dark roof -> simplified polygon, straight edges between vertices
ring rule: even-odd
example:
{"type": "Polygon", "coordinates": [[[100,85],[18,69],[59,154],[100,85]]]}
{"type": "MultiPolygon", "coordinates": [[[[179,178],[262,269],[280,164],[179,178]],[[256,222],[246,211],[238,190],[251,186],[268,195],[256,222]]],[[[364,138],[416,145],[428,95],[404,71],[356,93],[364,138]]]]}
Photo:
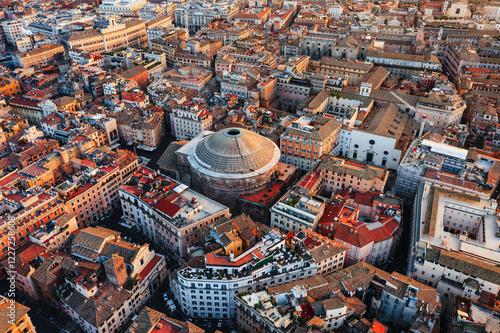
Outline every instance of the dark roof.
{"type": "Polygon", "coordinates": [[[109,282],[106,282],[99,287],[95,296],[87,298],[81,293],[76,291],[67,299],[66,304],[76,312],[81,317],[87,322],[93,326],[98,327],[107,320],[127,301],[131,294],[125,289],[120,290],[114,285],[109,282]]]}
{"type": "Polygon", "coordinates": [[[170,143],[166,150],[164,152],[159,159],[157,163],[161,169],[178,172],[176,171],[178,170],[177,155],[174,153],[185,144],[189,141],[177,141],[170,143]]]}
{"type": "Polygon", "coordinates": [[[426,250],[426,260],[432,261],[441,265],[461,272],[471,276],[491,282],[496,282],[500,281],[500,267],[496,267],[496,266],[460,253],[452,252],[442,249],[432,248],[426,250]]]}

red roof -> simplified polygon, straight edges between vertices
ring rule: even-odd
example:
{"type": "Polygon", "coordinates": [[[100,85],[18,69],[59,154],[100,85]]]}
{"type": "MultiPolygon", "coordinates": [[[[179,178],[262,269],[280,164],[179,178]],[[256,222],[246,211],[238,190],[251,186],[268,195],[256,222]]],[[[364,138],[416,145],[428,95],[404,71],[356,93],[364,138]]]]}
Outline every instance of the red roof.
{"type": "Polygon", "coordinates": [[[38,104],[41,102],[38,100],[33,100],[19,97],[15,97],[11,99],[10,98],[9,104],[25,105],[28,106],[33,107],[37,107],[38,109],[38,104]]]}
{"type": "Polygon", "coordinates": [[[333,222],[336,220],[334,219],[339,217],[343,207],[345,206],[345,202],[340,204],[330,204],[326,206],[324,213],[319,221],[320,225],[322,223],[326,223],[333,222]]]}
{"type": "Polygon", "coordinates": [[[175,216],[175,214],[182,208],[171,202],[180,195],[176,194],[175,194],[168,197],[169,198],[162,199],[154,206],[155,208],[164,213],[171,218],[175,216]],[[175,196],[175,198],[171,197],[175,196]]]}
{"type": "Polygon", "coordinates": [[[18,250],[22,263],[27,263],[29,262],[45,251],[45,248],[35,243],[28,243],[25,247],[18,250]]]}
{"type": "Polygon", "coordinates": [[[97,165],[94,162],[89,159],[83,159],[82,161],[81,159],[81,164],[88,167],[94,167],[97,165]]]}
{"type": "Polygon", "coordinates": [[[180,332],[182,328],[180,327],[175,326],[169,322],[164,319],[160,317],[157,324],[153,327],[151,331],[148,332],[153,333],[178,333],[180,332]]]}
{"type": "Polygon", "coordinates": [[[390,231],[384,226],[381,227],[373,230],[371,230],[371,233],[374,238],[374,242],[376,243],[384,241],[390,239],[392,239],[392,235],[390,231]]]}
{"type": "Polygon", "coordinates": [[[249,262],[254,259],[254,257],[252,253],[246,255],[242,257],[236,261],[230,261],[228,256],[219,256],[217,255],[213,252],[210,253],[206,255],[205,256],[205,261],[206,265],[219,266],[240,266],[249,262]]]}
{"type": "Polygon", "coordinates": [[[67,197],[66,201],[68,201],[85,192],[90,189],[93,185],[93,184],[89,182],[80,187],[68,197],[67,197]]]}
{"type": "Polygon", "coordinates": [[[279,183],[279,182],[274,184],[270,187],[253,194],[239,196],[243,199],[246,200],[266,206],[273,201],[273,200],[280,191],[284,183],[279,183]]]}
{"type": "Polygon", "coordinates": [[[79,135],[79,136],[75,137],[70,141],[74,142],[83,142],[87,141],[88,138],[84,136],[79,135]]]}
{"type": "Polygon", "coordinates": [[[162,258],[159,256],[155,256],[141,271],[138,275],[138,277],[139,281],[143,281],[149,274],[160,260],[162,258]]]}
{"type": "Polygon", "coordinates": [[[142,196],[140,195],[144,194],[144,191],[134,186],[126,185],[121,187],[123,190],[137,197],[142,196]]]}
{"type": "Polygon", "coordinates": [[[339,241],[343,241],[351,245],[353,245],[359,248],[362,248],[373,242],[374,242],[374,238],[369,230],[363,222],[357,222],[352,225],[340,223],[336,233],[335,234],[335,239],[339,241]]]}
{"type": "Polygon", "coordinates": [[[385,325],[378,321],[379,320],[374,319],[373,322],[371,330],[375,333],[385,333],[389,330],[388,329],[385,325]]]}
{"type": "Polygon", "coordinates": [[[369,207],[373,206],[373,203],[374,199],[378,194],[379,193],[367,191],[369,192],[364,193],[356,192],[355,195],[355,202],[362,205],[371,206],[369,207]]]}
{"type": "Polygon", "coordinates": [[[389,232],[394,233],[395,233],[400,226],[400,224],[399,222],[395,220],[393,216],[382,215],[379,219],[379,222],[381,222],[389,232]]]}
{"type": "Polygon", "coordinates": [[[320,174],[319,172],[316,172],[309,174],[300,184],[299,186],[304,188],[309,189],[313,186],[320,176],[320,174]]]}
{"type": "Polygon", "coordinates": [[[109,165],[105,167],[100,167],[100,170],[104,171],[108,173],[109,173],[116,169],[117,167],[113,165],[109,165]]]}

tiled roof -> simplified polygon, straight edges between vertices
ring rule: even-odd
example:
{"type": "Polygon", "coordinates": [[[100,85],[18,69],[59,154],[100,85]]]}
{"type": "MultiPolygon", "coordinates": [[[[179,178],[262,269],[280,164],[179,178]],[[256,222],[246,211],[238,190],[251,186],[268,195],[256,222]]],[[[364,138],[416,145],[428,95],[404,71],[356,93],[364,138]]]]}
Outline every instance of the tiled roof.
{"type": "Polygon", "coordinates": [[[181,147],[189,141],[176,141],[171,143],[170,143],[166,150],[164,152],[161,156],[157,163],[160,167],[161,168],[165,170],[173,170],[177,171],[178,169],[177,157],[175,153],[181,147]]]}
{"type": "Polygon", "coordinates": [[[426,250],[426,259],[444,266],[464,273],[465,274],[491,282],[495,283],[500,281],[500,267],[499,267],[460,253],[448,251],[443,249],[432,248],[426,250]]]}
{"type": "Polygon", "coordinates": [[[339,224],[337,231],[335,234],[335,239],[340,241],[344,241],[348,244],[353,245],[356,247],[361,248],[366,246],[375,240],[373,236],[370,231],[363,222],[357,222],[356,224],[350,225],[342,223],[339,224]]]}
{"type": "Polygon", "coordinates": [[[4,302],[0,303],[0,316],[2,316],[3,320],[0,320],[0,332],[6,332],[13,326],[8,322],[11,320],[16,323],[25,315],[27,314],[30,309],[22,304],[15,302],[14,308],[15,310],[11,312],[11,303],[9,299],[4,302]]]}
{"type": "Polygon", "coordinates": [[[138,253],[140,248],[135,244],[120,240],[116,241],[108,241],[104,246],[100,252],[100,255],[111,258],[115,253],[124,258],[125,263],[130,264],[135,257],[138,253]]]}
{"type": "Polygon", "coordinates": [[[110,318],[111,315],[125,303],[130,296],[130,292],[124,289],[118,290],[115,285],[114,285],[109,282],[106,282],[100,286],[95,296],[87,298],[80,293],[76,291],[67,299],[66,304],[76,312],[81,317],[87,322],[93,326],[98,327],[110,318]]]}
{"type": "Polygon", "coordinates": [[[338,246],[331,244],[325,244],[320,246],[319,246],[311,250],[310,251],[311,256],[315,259],[316,262],[321,262],[328,259],[333,257],[338,254],[346,251],[348,249],[344,247],[339,245],[338,246]]]}
{"type": "Polygon", "coordinates": [[[50,259],[46,259],[46,260],[41,263],[41,264],[35,271],[31,277],[41,285],[46,286],[50,284],[56,280],[57,278],[51,271],[51,265],[55,263],[54,261],[50,259]]]}
{"type": "Polygon", "coordinates": [[[372,63],[364,62],[353,61],[345,60],[341,60],[336,58],[328,57],[321,57],[321,62],[326,65],[331,66],[345,67],[351,69],[355,69],[367,71],[372,67],[372,63]]]}
{"type": "Polygon", "coordinates": [[[386,170],[378,167],[370,166],[365,164],[361,164],[341,159],[330,155],[326,155],[318,166],[317,170],[327,170],[331,171],[336,174],[343,175],[352,175],[353,177],[371,180],[375,178],[383,179],[386,172],[386,170]],[[339,161],[344,162],[339,164],[339,161]]]}
{"type": "Polygon", "coordinates": [[[100,250],[107,238],[108,239],[118,237],[120,233],[112,230],[98,226],[96,227],[89,227],[84,229],[79,232],[73,241],[73,246],[78,245],[98,251],[100,250]]]}

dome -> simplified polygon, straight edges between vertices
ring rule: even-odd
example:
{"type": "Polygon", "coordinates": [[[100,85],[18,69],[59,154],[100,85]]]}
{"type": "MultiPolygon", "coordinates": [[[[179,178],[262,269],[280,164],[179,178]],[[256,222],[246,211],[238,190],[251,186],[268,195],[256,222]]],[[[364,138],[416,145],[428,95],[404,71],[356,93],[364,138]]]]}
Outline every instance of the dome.
{"type": "Polygon", "coordinates": [[[195,155],[195,159],[199,164],[212,171],[223,173],[248,173],[256,171],[268,165],[271,161],[276,160],[276,154],[279,154],[279,149],[272,141],[254,132],[245,129],[235,128],[229,128],[214,133],[200,141],[196,148],[195,155]]]}

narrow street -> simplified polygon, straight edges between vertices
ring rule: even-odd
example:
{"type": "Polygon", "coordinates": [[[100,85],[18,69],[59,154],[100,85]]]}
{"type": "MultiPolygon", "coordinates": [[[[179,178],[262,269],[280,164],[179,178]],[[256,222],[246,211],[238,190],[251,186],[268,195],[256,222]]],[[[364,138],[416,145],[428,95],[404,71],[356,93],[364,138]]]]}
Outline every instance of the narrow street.
{"type": "MultiPolygon", "coordinates": [[[[165,134],[157,148],[151,152],[135,148],[135,153],[140,157],[145,157],[150,160],[146,166],[152,169],[156,170],[158,169],[157,162],[167,148],[169,144],[173,141],[175,141],[175,137],[171,135],[170,127],[166,127],[165,134]]],[[[134,146],[129,146],[125,143],[121,142],[121,148],[126,149],[134,153],[134,146]]]]}

